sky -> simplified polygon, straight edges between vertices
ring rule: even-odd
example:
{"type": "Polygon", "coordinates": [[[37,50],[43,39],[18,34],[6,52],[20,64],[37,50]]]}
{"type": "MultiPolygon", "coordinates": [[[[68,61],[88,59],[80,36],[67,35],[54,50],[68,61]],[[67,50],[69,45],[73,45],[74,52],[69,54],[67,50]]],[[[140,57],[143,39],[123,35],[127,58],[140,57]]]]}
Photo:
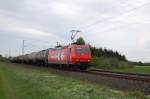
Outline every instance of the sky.
{"type": "Polygon", "coordinates": [[[150,4],[150,0],[0,0],[0,54],[7,56],[13,56],[20,55],[22,50],[22,41],[25,40],[25,53],[31,53],[29,52],[37,51],[55,46],[57,41],[58,42],[63,45],[67,45],[71,42],[70,38],[71,34],[70,31],[74,29],[76,30],[80,30],[81,32],[77,34],[77,38],[82,35],[86,42],[94,46],[116,50],[127,57],[128,60],[135,61],[150,62],[150,4]]]}

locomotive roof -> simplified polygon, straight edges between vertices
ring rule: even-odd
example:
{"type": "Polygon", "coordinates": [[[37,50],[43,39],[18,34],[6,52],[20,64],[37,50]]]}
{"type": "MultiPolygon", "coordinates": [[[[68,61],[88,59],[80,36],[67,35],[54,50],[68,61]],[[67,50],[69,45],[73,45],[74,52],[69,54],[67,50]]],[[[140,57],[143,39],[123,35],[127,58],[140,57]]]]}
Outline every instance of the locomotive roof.
{"type": "Polygon", "coordinates": [[[70,47],[74,47],[72,46],[77,47],[90,46],[88,45],[81,45],[73,44],[69,44],[71,45],[61,46],[57,46],[54,48],[49,48],[53,50],[66,48],[70,46],[70,47]]]}

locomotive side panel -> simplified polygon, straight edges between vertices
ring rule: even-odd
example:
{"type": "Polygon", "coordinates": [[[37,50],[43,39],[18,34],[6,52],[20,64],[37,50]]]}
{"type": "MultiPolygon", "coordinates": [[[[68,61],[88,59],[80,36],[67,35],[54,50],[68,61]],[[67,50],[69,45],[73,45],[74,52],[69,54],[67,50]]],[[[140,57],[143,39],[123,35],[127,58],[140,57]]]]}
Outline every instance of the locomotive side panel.
{"type": "Polygon", "coordinates": [[[54,49],[49,51],[48,58],[48,63],[51,64],[49,63],[56,64],[68,64],[69,63],[68,60],[69,62],[68,57],[69,59],[68,52],[68,48],[64,48],[60,49],[54,49]]]}

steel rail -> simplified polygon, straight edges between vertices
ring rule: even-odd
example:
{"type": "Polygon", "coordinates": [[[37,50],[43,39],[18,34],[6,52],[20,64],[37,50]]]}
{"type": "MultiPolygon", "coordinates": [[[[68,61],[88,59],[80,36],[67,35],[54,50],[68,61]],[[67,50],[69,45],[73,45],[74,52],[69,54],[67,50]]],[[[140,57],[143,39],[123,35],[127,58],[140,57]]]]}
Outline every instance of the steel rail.
{"type": "Polygon", "coordinates": [[[150,83],[150,75],[149,74],[145,74],[133,73],[117,72],[105,70],[95,69],[90,69],[85,71],[83,71],[87,73],[99,75],[105,76],[109,77],[107,76],[111,77],[123,79],[132,80],[141,81],[145,82],[150,83]]]}

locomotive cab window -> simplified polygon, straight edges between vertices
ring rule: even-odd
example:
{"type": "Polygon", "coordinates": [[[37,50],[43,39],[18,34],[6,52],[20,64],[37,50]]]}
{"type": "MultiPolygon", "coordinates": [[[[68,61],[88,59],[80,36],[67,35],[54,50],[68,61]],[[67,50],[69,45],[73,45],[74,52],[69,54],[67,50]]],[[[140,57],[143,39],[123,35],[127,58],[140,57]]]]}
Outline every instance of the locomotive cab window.
{"type": "Polygon", "coordinates": [[[86,48],[76,48],[76,52],[79,53],[90,53],[90,49],[85,47],[86,48]]]}

